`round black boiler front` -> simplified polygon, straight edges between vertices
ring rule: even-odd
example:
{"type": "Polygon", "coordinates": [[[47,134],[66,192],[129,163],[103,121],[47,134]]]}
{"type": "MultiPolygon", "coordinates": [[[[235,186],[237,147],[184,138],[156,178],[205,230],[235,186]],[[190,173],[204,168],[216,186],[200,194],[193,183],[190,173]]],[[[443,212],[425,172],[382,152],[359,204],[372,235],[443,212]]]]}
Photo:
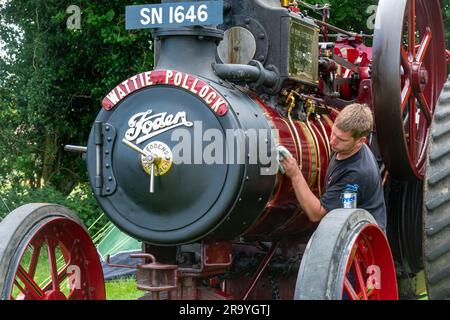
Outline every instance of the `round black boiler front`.
{"type": "MultiPolygon", "coordinates": [[[[235,139],[231,148],[226,139],[230,132],[244,132],[250,127],[270,130],[261,110],[248,96],[240,91],[219,87],[221,94],[227,98],[229,105],[239,105],[239,113],[231,107],[224,116],[217,115],[198,95],[179,87],[164,85],[155,85],[144,88],[129,95],[109,111],[103,110],[99,113],[89,139],[87,160],[90,180],[98,202],[106,214],[119,228],[137,239],[157,245],[175,245],[194,242],[204,238],[232,239],[240,235],[254,223],[262,212],[274,186],[275,175],[260,176],[262,170],[260,164],[249,164],[248,158],[238,159],[239,140],[235,139]],[[160,157],[154,167],[153,193],[150,192],[151,161],[148,154],[160,157]],[[230,147],[235,158],[229,160],[230,147]]],[[[248,150],[248,137],[242,140],[248,150]]]]}

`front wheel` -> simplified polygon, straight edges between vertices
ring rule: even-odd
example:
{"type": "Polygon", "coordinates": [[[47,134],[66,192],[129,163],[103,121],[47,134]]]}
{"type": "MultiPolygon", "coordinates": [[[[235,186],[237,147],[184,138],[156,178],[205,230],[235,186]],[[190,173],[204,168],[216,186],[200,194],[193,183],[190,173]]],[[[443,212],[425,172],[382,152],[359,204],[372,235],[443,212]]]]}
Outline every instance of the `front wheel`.
{"type": "Polygon", "coordinates": [[[96,249],[81,221],[69,210],[61,206],[48,204],[27,204],[11,212],[0,224],[0,300],[105,300],[105,289],[102,269],[96,249]]]}
{"type": "Polygon", "coordinates": [[[360,209],[338,209],[327,214],[309,241],[300,265],[295,292],[295,299],[306,300],[339,300],[343,299],[356,300],[398,300],[398,294],[394,264],[388,241],[383,231],[379,228],[374,219],[367,211],[360,209]]]}

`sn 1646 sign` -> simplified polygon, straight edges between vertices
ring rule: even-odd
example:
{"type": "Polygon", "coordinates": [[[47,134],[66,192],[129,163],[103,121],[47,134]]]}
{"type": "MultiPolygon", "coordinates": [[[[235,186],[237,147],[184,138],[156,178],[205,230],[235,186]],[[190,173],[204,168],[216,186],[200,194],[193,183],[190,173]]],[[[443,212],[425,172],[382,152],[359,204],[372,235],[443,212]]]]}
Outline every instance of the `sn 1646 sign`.
{"type": "Polygon", "coordinates": [[[157,5],[135,5],[126,7],[126,30],[137,29],[171,27],[194,25],[210,25],[223,23],[223,0],[216,1],[181,2],[175,3],[168,3],[157,5]]]}

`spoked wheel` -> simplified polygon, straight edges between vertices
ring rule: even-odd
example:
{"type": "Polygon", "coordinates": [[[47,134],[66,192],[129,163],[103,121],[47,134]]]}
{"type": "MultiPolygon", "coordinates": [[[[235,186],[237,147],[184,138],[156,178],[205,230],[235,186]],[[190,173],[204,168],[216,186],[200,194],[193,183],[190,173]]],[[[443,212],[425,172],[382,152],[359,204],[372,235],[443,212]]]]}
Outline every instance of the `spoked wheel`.
{"type": "Polygon", "coordinates": [[[96,249],[82,223],[76,216],[67,209],[58,205],[40,204],[29,204],[18,208],[9,214],[0,224],[0,299],[31,300],[80,300],[84,299],[95,300],[105,299],[105,290],[102,270],[96,249]]]}
{"type": "Polygon", "coordinates": [[[439,0],[380,0],[377,13],[374,39],[372,76],[373,80],[373,97],[376,127],[380,142],[380,149],[387,167],[393,177],[399,180],[406,180],[423,179],[425,167],[429,130],[435,109],[436,102],[445,80],[446,74],[446,55],[443,26],[439,0]]]}
{"type": "Polygon", "coordinates": [[[442,92],[434,119],[429,147],[429,159],[426,172],[426,181],[424,191],[424,199],[425,203],[424,210],[424,260],[425,272],[429,299],[450,299],[450,195],[449,191],[450,181],[450,77],[442,92]]]}
{"type": "Polygon", "coordinates": [[[294,298],[302,300],[338,300],[342,299],[359,300],[397,300],[398,296],[395,269],[391,252],[387,239],[382,230],[377,225],[373,217],[363,209],[338,209],[327,214],[311,238],[302,259],[297,280],[294,298]]]}

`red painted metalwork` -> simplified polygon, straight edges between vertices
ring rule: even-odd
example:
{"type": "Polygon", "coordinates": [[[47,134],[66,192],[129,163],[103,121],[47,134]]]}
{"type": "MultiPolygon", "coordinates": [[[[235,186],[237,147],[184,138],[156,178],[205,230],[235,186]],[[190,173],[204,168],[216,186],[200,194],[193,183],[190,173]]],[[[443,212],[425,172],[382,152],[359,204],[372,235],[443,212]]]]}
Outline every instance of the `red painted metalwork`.
{"type": "Polygon", "coordinates": [[[371,224],[364,227],[358,234],[350,251],[349,259],[346,263],[346,274],[343,285],[343,295],[346,294],[350,300],[398,300],[398,290],[396,280],[395,269],[391,252],[388,245],[388,241],[382,230],[376,225],[371,224]]]}
{"type": "MultiPolygon", "coordinates": [[[[356,73],[353,71],[342,66],[338,66],[337,77],[339,83],[338,90],[341,99],[349,101],[357,98],[359,92],[353,88],[360,88],[363,81],[370,78],[369,69],[370,71],[370,64],[372,57],[372,48],[365,46],[362,38],[344,37],[338,37],[336,40],[334,50],[334,55],[339,56],[355,66],[358,72],[356,73]],[[354,84],[352,88],[352,77],[356,77],[354,81],[354,84]]],[[[367,101],[370,106],[372,101],[367,101]]]]}
{"type": "Polygon", "coordinates": [[[85,230],[75,222],[69,219],[59,217],[47,220],[41,223],[29,241],[20,248],[22,252],[14,283],[10,295],[11,299],[20,300],[102,300],[106,298],[102,269],[99,260],[95,247],[85,230]]]}
{"type": "MultiPolygon", "coordinates": [[[[338,113],[337,109],[325,108],[322,115],[312,113],[306,122],[295,120],[292,123],[255,96],[253,97],[265,112],[267,119],[278,132],[278,144],[284,145],[296,158],[302,168],[302,172],[314,193],[319,197],[323,192],[326,172],[331,154],[329,143],[329,138],[334,120],[338,113]],[[296,140],[297,135],[299,139],[299,145],[296,140]]],[[[284,176],[280,176],[273,195],[261,217],[244,236],[249,239],[265,239],[269,236],[274,238],[294,234],[298,235],[310,233],[317,225],[311,222],[303,212],[297,200],[290,180],[284,176]]]]}
{"type": "Polygon", "coordinates": [[[218,241],[210,242],[204,241],[202,247],[205,267],[222,267],[224,266],[229,267],[232,263],[233,260],[232,255],[232,247],[230,242],[226,241],[218,241]]]}
{"type": "MultiPolygon", "coordinates": [[[[262,239],[272,235],[274,231],[283,226],[286,222],[291,220],[295,216],[303,216],[304,223],[302,228],[298,232],[310,230],[313,226],[301,211],[300,205],[296,199],[290,180],[283,176],[279,175],[274,190],[272,197],[268,203],[265,211],[260,218],[244,236],[250,239],[262,239]]],[[[267,105],[254,94],[253,98],[257,102],[264,111],[268,120],[275,132],[278,132],[277,143],[286,147],[296,159],[299,162],[305,163],[302,170],[305,176],[308,176],[309,164],[309,159],[305,157],[309,149],[308,146],[301,145],[303,151],[300,151],[294,137],[294,133],[287,119],[283,118],[271,107],[267,105]],[[299,160],[302,153],[302,160],[299,160]]]]}

